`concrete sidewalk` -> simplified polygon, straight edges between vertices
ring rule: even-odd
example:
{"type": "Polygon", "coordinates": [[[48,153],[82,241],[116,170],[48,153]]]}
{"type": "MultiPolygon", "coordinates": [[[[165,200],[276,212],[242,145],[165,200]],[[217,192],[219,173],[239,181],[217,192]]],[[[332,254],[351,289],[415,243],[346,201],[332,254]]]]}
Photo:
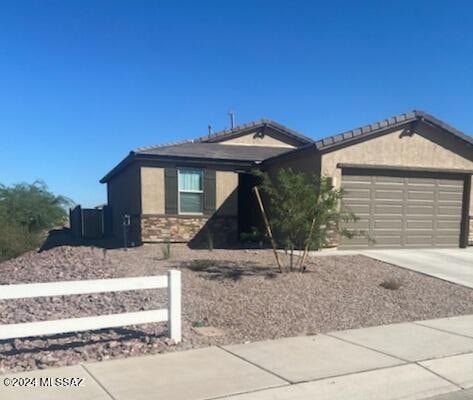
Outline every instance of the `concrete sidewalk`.
{"type": "Polygon", "coordinates": [[[69,367],[0,376],[0,399],[5,400],[53,400],[60,399],[83,400],[148,400],[152,399],[175,400],[204,400],[217,399],[240,400],[326,400],[348,399],[352,400],[433,399],[465,399],[472,394],[473,386],[473,315],[460,317],[334,332],[313,336],[290,338],[239,345],[218,347],[85,364],[69,367]],[[54,379],[50,382],[67,382],[56,378],[74,378],[83,379],[78,386],[44,386],[46,377],[54,379]],[[30,387],[11,386],[15,383],[28,383],[30,387]]]}

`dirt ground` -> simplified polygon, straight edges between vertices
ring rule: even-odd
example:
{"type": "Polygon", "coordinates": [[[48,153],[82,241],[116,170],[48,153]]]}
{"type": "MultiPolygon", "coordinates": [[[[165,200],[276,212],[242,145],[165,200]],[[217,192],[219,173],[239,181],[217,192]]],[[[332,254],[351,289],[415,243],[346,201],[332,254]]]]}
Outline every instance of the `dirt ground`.
{"type": "MultiPolygon", "coordinates": [[[[176,346],[166,336],[166,326],[162,324],[150,324],[116,329],[5,341],[0,341],[0,373],[74,364],[80,362],[180,350],[211,345],[228,344],[370,326],[382,324],[473,313],[473,290],[389,265],[361,256],[340,256],[322,257],[310,260],[307,273],[276,273],[274,258],[271,250],[192,250],[184,245],[171,245],[171,258],[164,260],[161,245],[147,245],[125,251],[121,249],[110,250],[81,246],[76,247],[62,246],[38,253],[34,252],[0,264],[0,284],[78,280],[162,274],[172,267],[182,271],[183,341],[176,346]],[[195,329],[201,327],[211,327],[211,336],[199,334],[195,329]],[[385,288],[383,284],[390,281],[401,286],[395,290],[385,288]]],[[[0,301],[0,323],[14,323],[154,309],[166,306],[166,290],[145,290],[141,291],[0,301]]]]}

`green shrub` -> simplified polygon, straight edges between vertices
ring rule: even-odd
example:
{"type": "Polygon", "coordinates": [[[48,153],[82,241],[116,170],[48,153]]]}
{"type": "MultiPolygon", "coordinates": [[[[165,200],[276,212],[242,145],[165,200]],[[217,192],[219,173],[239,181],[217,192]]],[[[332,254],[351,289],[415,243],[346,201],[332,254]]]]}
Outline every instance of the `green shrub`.
{"type": "Polygon", "coordinates": [[[22,228],[21,227],[9,224],[0,224],[0,262],[13,258],[39,247],[41,243],[42,239],[41,235],[37,233],[31,233],[22,228]]]}
{"type": "Polygon", "coordinates": [[[257,243],[263,241],[265,238],[264,234],[257,228],[253,226],[248,232],[242,232],[240,235],[240,239],[243,241],[248,242],[252,242],[257,243]]]}
{"type": "MultiPolygon", "coordinates": [[[[343,190],[334,188],[330,177],[308,174],[287,169],[280,169],[274,176],[258,170],[254,171],[254,175],[261,180],[262,195],[266,197],[269,221],[276,243],[284,248],[289,254],[289,270],[293,270],[294,264],[294,249],[308,249],[319,250],[328,244],[328,232],[326,227],[330,225],[336,227],[339,235],[345,237],[354,237],[358,232],[345,229],[340,225],[341,222],[358,221],[358,216],[339,207],[344,194],[343,190]]],[[[299,271],[304,271],[304,257],[302,257],[299,266],[299,271]]]]}
{"type": "Polygon", "coordinates": [[[15,257],[39,247],[47,231],[55,227],[61,226],[67,218],[66,208],[72,205],[72,201],[63,196],[57,196],[50,192],[44,182],[36,181],[31,184],[23,183],[13,185],[9,187],[0,184],[0,261],[15,257]]]}

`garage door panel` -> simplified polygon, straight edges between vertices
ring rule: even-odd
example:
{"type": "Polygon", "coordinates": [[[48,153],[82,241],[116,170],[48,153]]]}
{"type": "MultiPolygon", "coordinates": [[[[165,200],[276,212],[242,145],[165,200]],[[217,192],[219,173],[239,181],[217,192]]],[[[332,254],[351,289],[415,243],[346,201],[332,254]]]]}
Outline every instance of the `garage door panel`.
{"type": "Polygon", "coordinates": [[[405,237],[405,243],[408,245],[426,245],[431,246],[433,243],[432,239],[433,239],[431,234],[427,234],[425,235],[409,235],[405,237]]]}
{"type": "Polygon", "coordinates": [[[402,206],[400,205],[383,205],[375,204],[374,209],[374,213],[380,216],[387,214],[388,215],[402,215],[402,206]]]}
{"type": "Polygon", "coordinates": [[[345,240],[347,241],[346,242],[345,246],[360,248],[360,246],[367,247],[370,245],[369,240],[363,237],[354,237],[350,239],[345,240]]]}
{"type": "Polygon", "coordinates": [[[355,188],[348,188],[350,189],[345,189],[344,199],[370,199],[370,196],[371,192],[369,188],[365,189],[355,188]]]}
{"type": "Polygon", "coordinates": [[[366,215],[370,213],[370,205],[368,204],[345,204],[344,206],[344,210],[357,214],[360,218],[362,215],[366,215]]]}
{"type": "Polygon", "coordinates": [[[453,207],[461,209],[462,207],[462,202],[452,201],[438,201],[437,203],[439,207],[453,207]]]}
{"type": "Polygon", "coordinates": [[[345,175],[343,178],[344,182],[348,182],[346,183],[353,182],[364,182],[371,183],[371,176],[365,175],[345,175]]]}
{"type": "Polygon", "coordinates": [[[461,215],[462,206],[446,206],[442,205],[438,207],[438,213],[439,215],[454,216],[461,215]]]}
{"type": "Polygon", "coordinates": [[[370,189],[371,185],[371,182],[344,182],[343,184],[343,188],[345,191],[345,192],[351,189],[359,190],[360,189],[370,189]]]}
{"type": "Polygon", "coordinates": [[[433,233],[432,229],[406,229],[406,236],[411,237],[430,237],[432,240],[433,234],[433,233]]]}
{"type": "Polygon", "coordinates": [[[435,199],[434,192],[432,191],[412,190],[407,191],[407,199],[410,200],[427,200],[434,201],[435,199]]]}
{"type": "MultiPolygon", "coordinates": [[[[416,208],[429,208],[429,210],[434,210],[435,205],[435,201],[419,200],[407,200],[404,204],[406,207],[406,211],[410,211],[411,208],[415,209],[416,208]]],[[[416,214],[415,210],[409,214],[416,214]]],[[[425,211],[420,214],[425,215],[425,211]]],[[[433,215],[433,211],[431,211],[431,215],[433,215]]]]}
{"type": "Polygon", "coordinates": [[[375,245],[387,245],[399,247],[401,244],[401,239],[400,235],[396,236],[385,236],[379,235],[381,236],[376,237],[375,241],[376,241],[375,245]]]}
{"type": "Polygon", "coordinates": [[[451,246],[454,247],[458,246],[459,236],[449,235],[445,236],[441,235],[439,235],[436,237],[436,241],[437,245],[451,246]]]}
{"type": "Polygon", "coordinates": [[[409,229],[427,229],[431,231],[434,228],[435,224],[434,220],[412,220],[410,219],[406,221],[406,228],[409,229]]]}
{"type": "Polygon", "coordinates": [[[457,193],[462,192],[462,186],[440,186],[439,184],[438,189],[439,187],[439,192],[444,193],[457,193]]]}
{"type": "Polygon", "coordinates": [[[345,197],[343,202],[345,207],[363,219],[357,223],[346,224],[348,228],[364,230],[373,241],[364,238],[342,239],[341,248],[356,248],[375,247],[386,248],[407,247],[411,248],[440,246],[447,247],[458,247],[460,235],[463,195],[463,181],[456,176],[451,179],[444,178],[440,179],[426,174],[409,171],[390,176],[385,176],[384,172],[378,176],[353,176],[342,173],[342,185],[345,189],[348,184],[348,194],[352,197],[345,197]]]}
{"type": "Polygon", "coordinates": [[[368,229],[370,225],[370,221],[367,219],[359,219],[359,220],[355,222],[351,221],[344,224],[344,227],[347,229],[355,230],[364,229],[368,229]]]}
{"type": "Polygon", "coordinates": [[[384,219],[376,219],[374,222],[374,229],[386,229],[401,230],[402,228],[402,221],[395,219],[390,220],[384,219]]]}
{"type": "Polygon", "coordinates": [[[373,176],[373,181],[382,185],[386,184],[395,183],[401,185],[405,182],[404,181],[402,177],[392,176],[373,176]]]}
{"type": "Polygon", "coordinates": [[[410,186],[410,185],[414,186],[433,187],[436,185],[436,180],[431,178],[408,177],[407,177],[405,178],[404,178],[406,183],[410,186]]]}
{"type": "Polygon", "coordinates": [[[399,184],[387,182],[379,183],[380,182],[377,183],[372,183],[370,187],[373,187],[373,184],[376,190],[385,191],[401,191],[402,193],[403,188],[403,184],[399,184]]]}
{"type": "Polygon", "coordinates": [[[383,189],[381,190],[376,190],[375,193],[375,199],[385,200],[402,200],[403,196],[403,191],[398,189],[397,190],[389,189],[383,189]]]}
{"type": "Polygon", "coordinates": [[[432,205],[408,205],[407,207],[406,214],[409,215],[413,214],[414,215],[432,215],[434,212],[434,206],[432,205]]]}
{"type": "Polygon", "coordinates": [[[439,191],[438,198],[440,200],[455,201],[462,202],[463,195],[462,192],[456,192],[458,191],[453,192],[443,191],[439,191]]]}
{"type": "Polygon", "coordinates": [[[459,188],[457,189],[461,189],[463,186],[463,181],[460,179],[438,179],[438,185],[441,186],[453,186],[459,188]]]}
{"type": "Polygon", "coordinates": [[[459,230],[460,228],[461,221],[459,220],[441,220],[437,221],[437,229],[450,229],[459,230]]]}

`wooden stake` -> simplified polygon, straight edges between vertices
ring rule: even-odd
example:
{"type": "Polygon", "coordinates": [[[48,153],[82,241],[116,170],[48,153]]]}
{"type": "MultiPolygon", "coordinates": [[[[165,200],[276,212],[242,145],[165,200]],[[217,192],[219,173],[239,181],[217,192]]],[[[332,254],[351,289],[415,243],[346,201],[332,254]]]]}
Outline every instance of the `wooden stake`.
{"type": "Polygon", "coordinates": [[[279,260],[276,248],[276,244],[272,234],[272,232],[262,201],[257,185],[253,189],[255,193],[258,202],[263,218],[266,228],[268,234],[270,238],[276,260],[278,267],[280,273],[282,273],[282,267],[279,260]]]}
{"type": "Polygon", "coordinates": [[[315,225],[316,219],[315,221],[315,217],[312,221],[307,242],[305,246],[303,254],[300,260],[299,267],[299,271],[302,271],[303,266],[305,262],[306,256],[307,258],[308,251],[310,244],[311,239],[315,225]]]}

